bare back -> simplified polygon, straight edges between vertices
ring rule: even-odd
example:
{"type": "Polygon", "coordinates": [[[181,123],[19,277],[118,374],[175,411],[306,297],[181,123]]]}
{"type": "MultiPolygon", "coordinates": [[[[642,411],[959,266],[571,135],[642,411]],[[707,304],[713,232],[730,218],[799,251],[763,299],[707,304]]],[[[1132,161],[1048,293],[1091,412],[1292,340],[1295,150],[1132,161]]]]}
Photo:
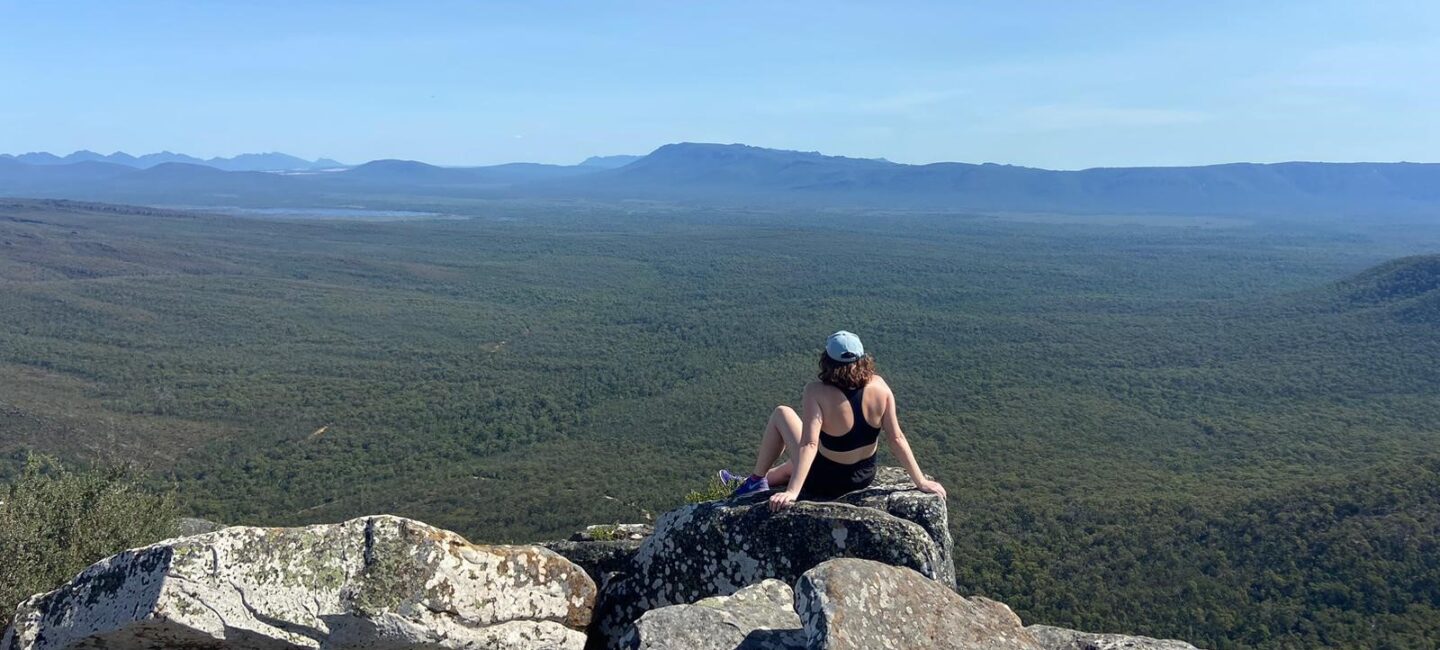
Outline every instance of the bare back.
{"type": "MultiPolygon", "coordinates": [[[[855,424],[852,409],[844,392],[837,388],[815,380],[805,387],[806,396],[814,399],[819,404],[821,415],[820,436],[840,436],[850,431],[855,424]]],[[[879,375],[875,375],[862,390],[861,409],[867,424],[879,428],[885,420],[886,410],[891,402],[891,391],[888,385],[879,375]]],[[[878,447],[878,442],[848,451],[837,451],[825,448],[823,441],[819,448],[819,453],[838,463],[851,464],[864,460],[874,454],[878,447]]]]}

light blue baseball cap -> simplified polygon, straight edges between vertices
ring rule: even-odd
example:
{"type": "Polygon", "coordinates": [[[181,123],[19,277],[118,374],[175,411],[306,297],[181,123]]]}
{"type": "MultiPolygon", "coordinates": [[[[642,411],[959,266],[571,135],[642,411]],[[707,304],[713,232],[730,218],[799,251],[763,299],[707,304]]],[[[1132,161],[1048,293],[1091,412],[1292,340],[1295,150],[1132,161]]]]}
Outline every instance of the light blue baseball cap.
{"type": "Polygon", "coordinates": [[[829,336],[826,342],[826,353],[832,360],[842,363],[850,363],[864,357],[864,348],[858,336],[847,331],[842,330],[836,332],[829,336]]]}

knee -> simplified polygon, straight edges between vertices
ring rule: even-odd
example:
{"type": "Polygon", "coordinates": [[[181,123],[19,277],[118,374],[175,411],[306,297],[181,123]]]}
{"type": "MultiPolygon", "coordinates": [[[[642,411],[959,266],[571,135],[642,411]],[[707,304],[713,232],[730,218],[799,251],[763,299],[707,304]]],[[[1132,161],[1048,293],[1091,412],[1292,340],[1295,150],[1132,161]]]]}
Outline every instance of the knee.
{"type": "Polygon", "coordinates": [[[796,429],[799,421],[799,417],[793,408],[785,405],[778,405],[772,412],[769,419],[770,425],[784,433],[792,429],[796,429]]]}

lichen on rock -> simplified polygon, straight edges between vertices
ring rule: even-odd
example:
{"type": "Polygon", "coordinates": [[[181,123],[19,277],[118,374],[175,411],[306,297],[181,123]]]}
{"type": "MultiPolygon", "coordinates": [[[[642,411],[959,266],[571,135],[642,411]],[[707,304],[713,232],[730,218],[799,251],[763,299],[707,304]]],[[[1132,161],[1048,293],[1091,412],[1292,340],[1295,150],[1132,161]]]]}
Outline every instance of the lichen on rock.
{"type": "Polygon", "coordinates": [[[294,528],[234,527],[127,551],[93,565],[60,589],[33,597],[20,606],[0,650],[55,650],[90,647],[124,650],[132,648],[581,648],[594,605],[596,586],[579,567],[540,546],[474,546],[456,534],[398,517],[376,516],[336,524],[294,528]]]}

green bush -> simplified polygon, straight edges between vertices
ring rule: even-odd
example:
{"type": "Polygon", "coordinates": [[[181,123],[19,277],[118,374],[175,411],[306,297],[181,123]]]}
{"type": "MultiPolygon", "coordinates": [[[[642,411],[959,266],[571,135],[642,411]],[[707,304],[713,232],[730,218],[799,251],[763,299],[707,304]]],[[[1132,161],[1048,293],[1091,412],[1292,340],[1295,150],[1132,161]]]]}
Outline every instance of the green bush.
{"type": "Polygon", "coordinates": [[[134,473],[122,467],[109,467],[80,472],[67,471],[53,457],[30,456],[16,481],[0,489],[0,588],[0,610],[5,612],[31,595],[53,589],[68,580],[90,564],[125,549],[152,543],[174,534],[177,512],[172,494],[159,494],[143,485],[134,473]]]}

